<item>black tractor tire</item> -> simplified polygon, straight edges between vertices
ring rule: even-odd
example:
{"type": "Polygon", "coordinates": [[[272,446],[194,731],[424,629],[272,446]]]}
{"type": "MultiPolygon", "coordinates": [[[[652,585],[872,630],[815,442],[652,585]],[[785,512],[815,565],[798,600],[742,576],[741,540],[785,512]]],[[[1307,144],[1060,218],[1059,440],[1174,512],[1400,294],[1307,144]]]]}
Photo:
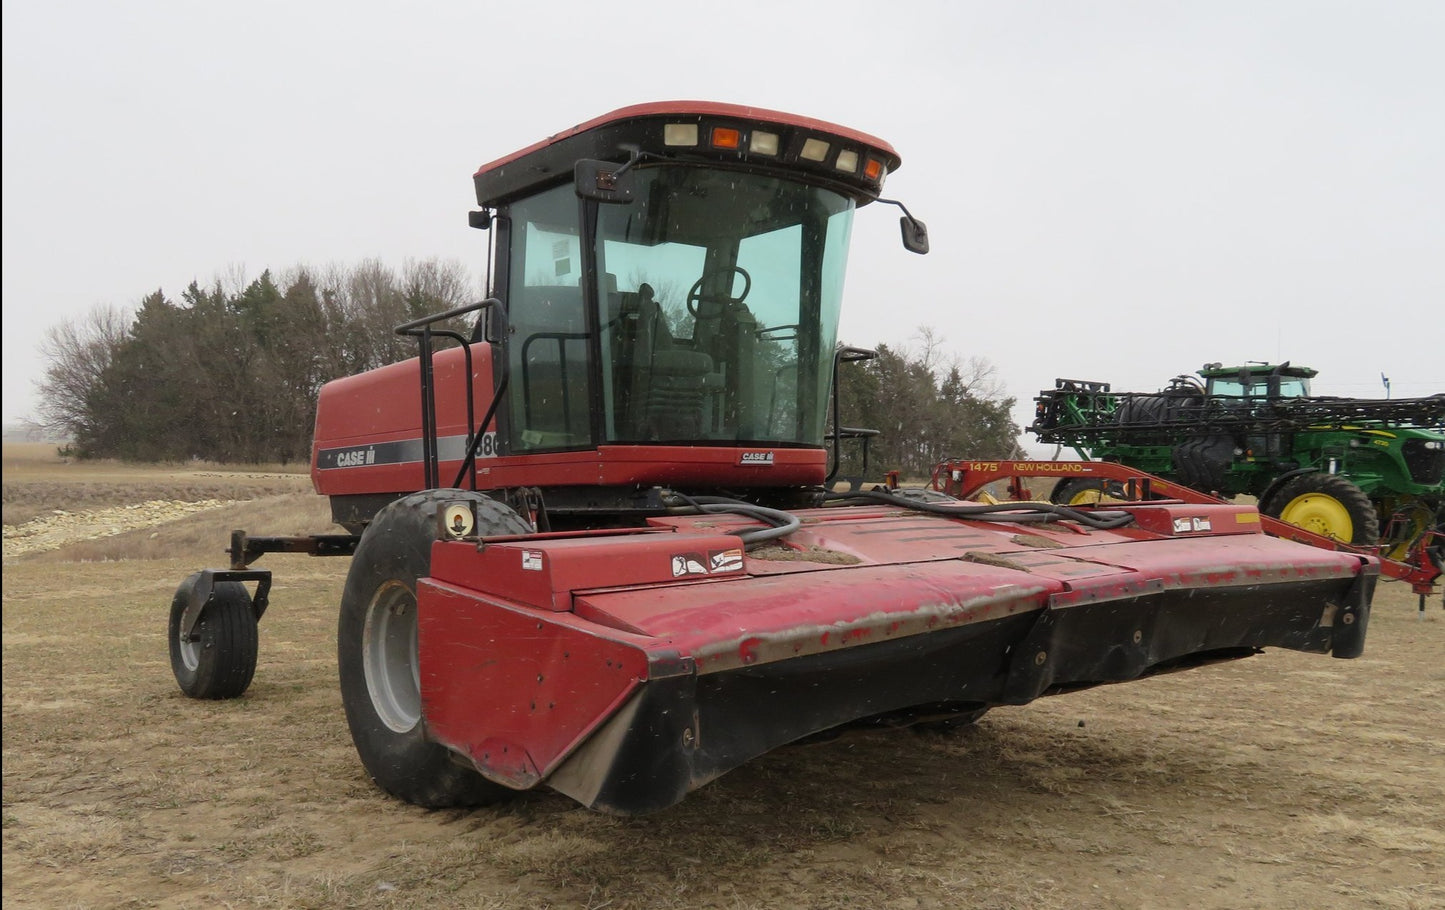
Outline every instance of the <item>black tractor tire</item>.
{"type": "Polygon", "coordinates": [[[418,579],[429,575],[432,544],[437,539],[438,513],[443,503],[469,499],[477,502],[479,536],[529,533],[532,527],[508,507],[475,492],[443,489],[411,494],[388,505],[368,524],[355,551],[342,596],[338,628],[338,665],[342,700],[353,741],[366,772],[382,790],[409,803],[428,808],[487,805],[516,794],[457,761],[447,748],[428,739],[421,705],[416,588],[418,579]]]}
{"type": "Polygon", "coordinates": [[[1050,495],[1050,501],[1055,504],[1068,506],[1091,505],[1112,500],[1124,501],[1124,488],[1122,483],[1095,478],[1069,478],[1059,481],[1050,495]]]}
{"type": "Polygon", "coordinates": [[[198,699],[227,699],[239,697],[245,692],[253,678],[258,656],[258,626],[250,595],[240,582],[219,582],[214,585],[211,599],[203,609],[190,635],[183,641],[181,635],[181,619],[201,573],[194,573],[182,582],[175,595],[170,609],[168,639],[172,671],[184,695],[198,699]]]}
{"type": "Polygon", "coordinates": [[[1370,499],[1356,484],[1342,476],[1317,472],[1295,477],[1270,496],[1263,511],[1270,516],[1321,535],[1356,546],[1374,546],[1379,542],[1380,532],[1378,515],[1370,499]]]}

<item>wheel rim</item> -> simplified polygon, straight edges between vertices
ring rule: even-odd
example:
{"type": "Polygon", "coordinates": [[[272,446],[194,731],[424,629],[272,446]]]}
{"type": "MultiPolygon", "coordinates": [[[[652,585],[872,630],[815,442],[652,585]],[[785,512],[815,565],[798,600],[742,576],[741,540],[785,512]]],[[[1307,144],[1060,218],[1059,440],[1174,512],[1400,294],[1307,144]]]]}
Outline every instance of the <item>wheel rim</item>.
{"type": "Polygon", "coordinates": [[[1289,502],[1279,515],[1282,520],[1311,532],[1345,542],[1350,542],[1354,536],[1353,522],[1345,505],[1333,497],[1320,493],[1308,493],[1297,497],[1289,502]]]}
{"type": "Polygon", "coordinates": [[[1121,495],[1113,495],[1117,492],[1121,493],[1123,491],[1100,485],[1079,489],[1069,495],[1063,504],[1070,506],[1125,502],[1121,495]]]}
{"type": "Polygon", "coordinates": [[[420,722],[421,708],[417,651],[418,633],[415,595],[403,583],[394,580],[381,585],[368,607],[363,634],[363,669],[370,698],[377,715],[386,726],[398,733],[408,732],[420,722]]]}
{"type": "Polygon", "coordinates": [[[200,642],[204,625],[204,617],[195,624],[191,636],[187,637],[178,629],[177,633],[178,645],[178,652],[182,662],[188,672],[195,673],[199,667],[199,659],[201,647],[200,642]]]}
{"type": "Polygon", "coordinates": [[[1422,536],[1429,527],[1430,515],[1427,509],[1415,509],[1411,514],[1405,524],[1405,530],[1397,537],[1388,543],[1383,555],[1390,559],[1404,561],[1408,556],[1411,545],[1422,536]]]}

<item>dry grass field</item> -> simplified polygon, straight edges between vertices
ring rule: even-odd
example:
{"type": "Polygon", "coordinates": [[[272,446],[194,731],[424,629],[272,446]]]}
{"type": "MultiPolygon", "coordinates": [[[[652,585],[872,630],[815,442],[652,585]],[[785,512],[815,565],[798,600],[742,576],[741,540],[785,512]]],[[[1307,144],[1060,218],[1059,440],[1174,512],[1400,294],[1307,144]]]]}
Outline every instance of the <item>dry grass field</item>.
{"type": "Polygon", "coordinates": [[[354,755],[340,705],[334,657],[335,611],[348,560],[271,554],[261,563],[277,572],[255,682],[243,699],[207,704],[183,698],[170,675],[165,637],[167,604],[178,581],[201,565],[220,565],[229,528],[288,534],[329,530],[329,514],[302,474],[193,465],[152,468],[59,463],[51,446],[6,447],[4,469],[3,684],[3,903],[8,908],[985,908],[1380,908],[1414,910],[1445,907],[1445,614],[1436,595],[1421,619],[1407,587],[1382,585],[1364,658],[1347,661],[1275,651],[1248,660],[996,710],[972,728],[945,736],[865,734],[781,750],[734,772],[657,816],[623,820],[585,811],[563,797],[538,792],[500,809],[428,812],[390,800],[371,787],[354,755]]]}

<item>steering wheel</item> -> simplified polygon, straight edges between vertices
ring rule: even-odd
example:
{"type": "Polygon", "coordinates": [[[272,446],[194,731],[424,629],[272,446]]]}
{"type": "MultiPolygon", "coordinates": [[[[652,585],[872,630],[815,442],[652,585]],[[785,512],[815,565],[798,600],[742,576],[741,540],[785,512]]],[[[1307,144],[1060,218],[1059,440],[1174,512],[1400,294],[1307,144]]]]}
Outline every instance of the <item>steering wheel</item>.
{"type": "MultiPolygon", "coordinates": [[[[751,288],[751,278],[747,271],[738,266],[733,266],[727,271],[743,276],[745,284],[742,293],[738,296],[703,294],[702,287],[706,276],[699,278],[689,290],[686,300],[688,312],[695,318],[702,318],[699,313],[699,304],[703,302],[724,304],[741,303],[746,299],[751,288]]],[[[731,288],[731,282],[727,285],[731,288]]]]}

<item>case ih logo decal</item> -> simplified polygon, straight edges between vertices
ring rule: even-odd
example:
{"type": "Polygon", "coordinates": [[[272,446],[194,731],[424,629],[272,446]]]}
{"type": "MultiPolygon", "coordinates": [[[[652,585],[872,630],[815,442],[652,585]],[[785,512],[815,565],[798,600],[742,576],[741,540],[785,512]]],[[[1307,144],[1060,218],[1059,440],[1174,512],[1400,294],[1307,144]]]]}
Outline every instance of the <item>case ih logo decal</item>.
{"type": "Polygon", "coordinates": [[[686,553],[673,555],[671,559],[673,577],[700,576],[738,572],[743,569],[743,551],[739,548],[718,551],[710,551],[705,555],[701,553],[686,553]]]}
{"type": "Polygon", "coordinates": [[[335,452],[334,463],[336,467],[353,467],[374,464],[376,453],[374,447],[368,447],[335,452]]]}
{"type": "MultiPolygon", "coordinates": [[[[317,456],[318,468],[322,470],[380,465],[388,465],[421,462],[423,454],[422,440],[418,438],[358,446],[350,446],[320,450],[317,456]]],[[[460,461],[466,456],[467,440],[465,436],[451,436],[438,439],[438,454],[441,461],[460,461]]],[[[484,433],[477,451],[478,458],[493,458],[499,455],[495,432],[484,433]]]]}
{"type": "Polygon", "coordinates": [[[741,453],[739,463],[741,465],[766,466],[772,466],[774,463],[774,453],[771,451],[763,451],[759,452],[745,452],[741,453]]]}

